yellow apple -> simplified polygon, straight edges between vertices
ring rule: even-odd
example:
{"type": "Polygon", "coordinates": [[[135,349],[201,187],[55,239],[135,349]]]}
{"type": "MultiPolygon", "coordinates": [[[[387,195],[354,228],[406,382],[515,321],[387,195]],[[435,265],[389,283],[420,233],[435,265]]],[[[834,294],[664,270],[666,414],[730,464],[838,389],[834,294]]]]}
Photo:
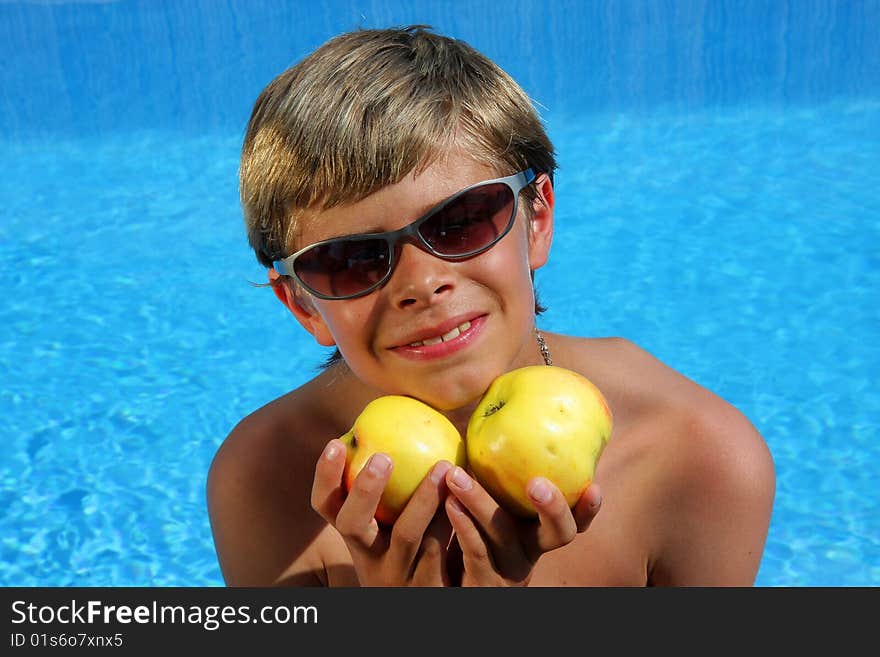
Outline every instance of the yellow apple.
{"type": "Polygon", "coordinates": [[[389,455],[393,465],[391,474],[375,514],[377,521],[387,524],[394,522],[420,483],[438,461],[445,460],[460,466],[466,465],[466,452],[464,442],[459,432],[449,419],[425,403],[410,397],[394,395],[386,395],[373,400],[362,410],[349,431],[339,438],[346,444],[347,456],[343,479],[345,487],[350,491],[354,480],[373,454],[379,452],[389,455]]]}
{"type": "Polygon", "coordinates": [[[571,508],[593,480],[597,462],[610,437],[612,429],[612,414],[602,394],[592,382],[576,372],[556,366],[539,365],[523,367],[503,374],[493,381],[470,418],[466,435],[467,458],[472,474],[503,507],[517,515],[533,518],[537,513],[526,492],[527,483],[534,477],[544,476],[558,487],[571,508]]]}

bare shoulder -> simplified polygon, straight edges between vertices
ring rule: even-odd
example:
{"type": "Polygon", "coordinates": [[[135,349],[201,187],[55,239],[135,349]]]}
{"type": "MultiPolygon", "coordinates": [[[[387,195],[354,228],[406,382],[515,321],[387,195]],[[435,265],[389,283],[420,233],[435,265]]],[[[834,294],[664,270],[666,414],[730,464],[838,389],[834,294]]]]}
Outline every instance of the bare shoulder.
{"type": "Polygon", "coordinates": [[[608,453],[616,478],[636,480],[645,490],[650,489],[653,501],[642,505],[644,513],[664,518],[649,538],[648,575],[653,584],[751,585],[757,572],[767,534],[775,491],[775,468],[767,444],[750,420],[729,402],[680,373],[630,341],[618,338],[598,339],[564,338],[562,351],[576,368],[592,379],[607,396],[615,418],[615,429],[608,453]],[[614,437],[620,441],[613,450],[614,437]]]}
{"type": "Polygon", "coordinates": [[[615,415],[615,423],[624,426],[643,423],[647,420],[652,422],[675,423],[690,440],[710,443],[712,447],[730,446],[723,453],[729,453],[732,439],[738,447],[766,449],[763,439],[745,415],[731,404],[710,390],[677,371],[631,341],[621,338],[563,338],[566,342],[566,351],[574,368],[593,380],[608,397],[615,415]]]}
{"type": "Polygon", "coordinates": [[[338,414],[328,400],[334,394],[324,374],[253,412],[238,423],[219,448],[210,467],[207,484],[208,508],[215,546],[223,575],[228,585],[321,585],[324,567],[321,552],[322,537],[326,532],[326,523],[310,506],[310,494],[315,464],[325,443],[342,433],[340,429],[348,420],[344,412],[338,414]]]}

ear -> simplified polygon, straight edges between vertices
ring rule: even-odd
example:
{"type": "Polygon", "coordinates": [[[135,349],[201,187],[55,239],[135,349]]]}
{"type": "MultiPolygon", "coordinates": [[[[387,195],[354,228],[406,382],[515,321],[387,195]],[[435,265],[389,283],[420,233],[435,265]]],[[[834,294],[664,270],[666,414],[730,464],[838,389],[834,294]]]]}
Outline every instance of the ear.
{"type": "Polygon", "coordinates": [[[532,272],[545,264],[548,260],[553,234],[553,215],[555,200],[552,181],[547,174],[540,174],[534,184],[537,195],[533,203],[532,216],[529,222],[528,236],[529,240],[529,264],[532,272]]]}
{"type": "Polygon", "coordinates": [[[273,269],[268,269],[268,279],[274,293],[279,300],[294,316],[297,320],[315,339],[322,346],[332,346],[336,344],[322,316],[315,306],[310,296],[289,278],[284,278],[273,269]]]}

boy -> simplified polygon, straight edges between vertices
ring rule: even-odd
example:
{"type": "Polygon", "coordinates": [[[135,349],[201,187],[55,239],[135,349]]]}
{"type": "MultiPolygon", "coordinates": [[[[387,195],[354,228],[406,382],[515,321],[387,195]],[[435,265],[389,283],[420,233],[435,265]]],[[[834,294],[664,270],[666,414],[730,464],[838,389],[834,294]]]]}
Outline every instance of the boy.
{"type": "Polygon", "coordinates": [[[207,479],[209,510],[221,570],[228,585],[421,586],[753,585],[768,529],[775,488],[773,463],[761,436],[737,410],[624,339],[585,338],[537,332],[533,273],[547,261],[553,232],[553,148],[528,98],[509,76],[467,45],[420,28],[357,31],[334,38],[269,84],[256,102],[244,143],[239,182],[249,238],[277,297],[319,344],[338,350],[321,374],[242,420],[219,449],[207,479]],[[465,470],[438,462],[392,527],[377,524],[372,516],[393,463],[377,454],[347,494],[341,482],[346,451],[338,440],[369,401],[383,394],[406,394],[440,409],[464,435],[470,413],[495,376],[520,366],[553,364],[580,372],[603,390],[615,418],[613,435],[597,467],[596,480],[572,510],[547,480],[533,479],[527,489],[540,517],[532,522],[508,516],[465,470]]]}

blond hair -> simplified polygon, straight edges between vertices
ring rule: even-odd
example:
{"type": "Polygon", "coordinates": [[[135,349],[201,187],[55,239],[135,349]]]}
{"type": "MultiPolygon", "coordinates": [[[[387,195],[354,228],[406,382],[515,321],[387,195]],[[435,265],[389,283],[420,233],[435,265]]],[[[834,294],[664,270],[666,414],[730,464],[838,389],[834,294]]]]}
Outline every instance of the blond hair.
{"type": "Polygon", "coordinates": [[[516,82],[498,66],[464,42],[433,33],[425,25],[402,28],[359,30],[335,37],[274,79],[257,98],[247,129],[240,162],[240,193],[249,241],[260,262],[267,267],[294,250],[298,220],[306,210],[323,209],[360,200],[380,188],[399,181],[410,172],[424,170],[437,157],[455,147],[466,151],[474,160],[491,165],[503,176],[529,167],[552,176],[556,165],[551,143],[529,98],[516,82]]]}

